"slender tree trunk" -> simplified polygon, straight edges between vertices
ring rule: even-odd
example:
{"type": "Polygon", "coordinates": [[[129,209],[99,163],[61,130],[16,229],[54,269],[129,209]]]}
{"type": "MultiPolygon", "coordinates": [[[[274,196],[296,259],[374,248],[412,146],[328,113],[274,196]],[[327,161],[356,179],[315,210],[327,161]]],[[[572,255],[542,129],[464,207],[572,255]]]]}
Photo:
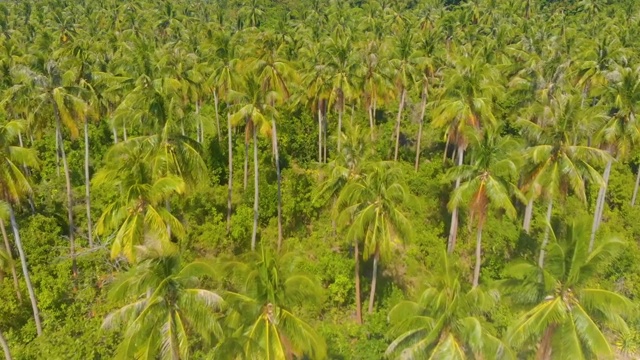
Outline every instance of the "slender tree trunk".
{"type": "Polygon", "coordinates": [[[231,117],[229,112],[227,117],[228,119],[227,123],[228,129],[228,166],[229,170],[228,181],[228,187],[227,210],[227,233],[229,233],[231,224],[232,203],[233,181],[233,147],[232,136],[231,117]]]}
{"type": "Polygon", "coordinates": [[[341,150],[341,137],[342,121],[344,106],[344,100],[341,100],[340,105],[338,112],[338,122],[337,141],[337,149],[339,153],[341,150]]]}
{"type": "MultiPolygon", "coordinates": [[[[169,198],[165,199],[165,208],[169,214],[170,212],[171,214],[171,204],[169,198]]],[[[168,235],[168,239],[170,239],[172,234],[171,225],[168,223],[167,222],[166,229],[168,235]]]]}
{"type": "Polygon", "coordinates": [[[533,203],[534,201],[532,197],[528,202],[525,209],[524,219],[523,224],[523,228],[526,233],[529,234],[530,230],[533,208],[533,203]]]}
{"type": "Polygon", "coordinates": [[[56,113],[56,131],[58,136],[60,152],[63,164],[63,169],[65,173],[65,177],[67,197],[67,207],[69,227],[70,254],[72,261],[72,269],[74,277],[77,277],[77,269],[75,255],[75,227],[73,213],[73,198],[70,173],[63,142],[61,132],[60,114],[57,105],[53,105],[56,113]]]}
{"type": "MultiPolygon", "coordinates": [[[[60,150],[59,137],[61,136],[59,133],[60,130],[59,127],[56,127],[55,141],[56,151],[56,173],[57,177],[60,177],[60,150]]],[[[58,111],[56,106],[56,112],[58,111]]]]}
{"type": "Polygon", "coordinates": [[[321,109],[319,104],[318,107],[318,162],[321,163],[323,162],[323,154],[322,137],[323,131],[322,120],[322,114],[321,109]]]}
{"type": "Polygon", "coordinates": [[[277,181],[277,199],[278,229],[278,234],[277,251],[279,252],[281,249],[283,237],[282,222],[282,206],[281,183],[281,173],[279,153],[277,134],[276,123],[272,118],[272,127],[273,145],[275,158],[277,181]]]}
{"type": "Polygon", "coordinates": [[[29,274],[27,260],[24,251],[19,233],[18,226],[13,208],[13,204],[9,204],[10,221],[14,235],[14,239],[16,244],[21,261],[22,268],[25,281],[29,294],[33,312],[36,328],[37,334],[39,337],[42,333],[42,327],[36,298],[33,286],[29,274]]]}
{"type": "Polygon", "coordinates": [[[552,341],[556,326],[551,323],[545,330],[536,353],[536,360],[552,360],[552,341]]]}
{"type": "Polygon", "coordinates": [[[481,267],[482,245],[482,225],[479,224],[477,230],[476,244],[475,257],[475,265],[472,285],[474,289],[478,286],[479,282],[480,273],[481,267]]]}
{"type": "Polygon", "coordinates": [[[422,95],[421,111],[420,116],[418,133],[416,145],[416,156],[415,163],[414,167],[416,172],[419,170],[419,166],[421,149],[421,144],[423,128],[424,119],[426,107],[427,97],[427,85],[425,84],[422,95]]]}
{"type": "Polygon", "coordinates": [[[2,348],[4,352],[5,359],[8,360],[12,360],[12,358],[8,344],[1,331],[0,332],[0,345],[2,348]]]}
{"type": "MultiPolygon", "coordinates": [[[[448,253],[452,253],[454,251],[457,239],[458,223],[458,209],[459,208],[455,207],[452,212],[451,223],[449,235],[448,240],[448,253]]],[[[459,144],[457,153],[458,157],[458,161],[457,166],[461,166],[463,162],[464,150],[461,144],[460,146],[459,144]]],[[[455,184],[455,189],[459,188],[461,179],[458,177],[455,184]]]]}
{"type": "Polygon", "coordinates": [[[447,157],[450,140],[450,138],[448,134],[446,134],[446,140],[444,149],[443,154],[443,160],[442,158],[443,164],[445,164],[447,157]]]}
{"type": "Polygon", "coordinates": [[[84,166],[85,178],[85,201],[87,220],[87,226],[89,246],[93,248],[93,231],[91,213],[90,181],[90,174],[89,170],[90,160],[90,150],[88,130],[88,118],[89,117],[85,116],[84,128],[85,152],[84,166]]]}
{"type": "Polygon", "coordinates": [[[326,112],[324,112],[322,116],[323,122],[323,155],[324,159],[323,162],[326,163],[327,161],[327,128],[328,126],[326,116],[326,112]]]}
{"type": "Polygon", "coordinates": [[[631,206],[634,207],[635,205],[636,200],[639,186],[640,184],[640,165],[638,168],[633,194],[631,202],[631,206]]]}
{"type": "MultiPolygon", "coordinates": [[[[32,192],[31,194],[30,192],[28,195],[28,201],[32,214],[35,214],[35,205],[32,192]]],[[[26,176],[30,177],[31,173],[28,167],[27,167],[23,162],[22,167],[26,176]]],[[[21,131],[19,131],[18,134],[19,145],[22,149],[24,146],[21,131]]]]}
{"type": "Polygon", "coordinates": [[[355,292],[356,300],[356,320],[358,324],[362,324],[362,303],[361,298],[360,275],[360,264],[359,249],[359,245],[358,240],[354,240],[354,247],[355,269],[355,292]]]}
{"type": "Polygon", "coordinates": [[[589,248],[590,253],[593,249],[595,238],[596,233],[599,228],[601,222],[604,206],[606,196],[606,192],[610,175],[612,163],[613,160],[609,160],[605,168],[603,176],[604,184],[600,188],[597,200],[596,206],[590,239],[589,248]]]}
{"type": "Polygon", "coordinates": [[[112,127],[113,134],[113,138],[114,144],[118,144],[118,136],[117,131],[115,127],[112,127]]]}
{"type": "MultiPolygon", "coordinates": [[[[249,144],[248,140],[249,134],[245,133],[245,141],[244,148],[245,152],[244,157],[244,164],[243,185],[243,191],[246,191],[248,180],[248,170],[249,144]]],[[[246,126],[250,126],[248,124],[248,122],[246,126]]]]}
{"type": "Polygon", "coordinates": [[[399,144],[400,128],[401,124],[402,112],[404,107],[406,92],[406,88],[402,87],[400,102],[397,117],[395,132],[395,142],[394,161],[397,161],[398,157],[399,148],[399,144]]]}
{"type": "Polygon", "coordinates": [[[259,172],[258,155],[257,134],[257,130],[254,124],[253,128],[254,164],[254,212],[253,227],[251,243],[251,250],[255,252],[256,244],[258,223],[259,213],[259,172]]]}
{"type": "Polygon", "coordinates": [[[368,313],[371,314],[373,313],[375,296],[376,287],[377,283],[377,279],[379,256],[379,247],[376,247],[376,249],[373,260],[372,278],[370,294],[369,300],[368,313]]]}
{"type": "Polygon", "coordinates": [[[374,138],[374,121],[373,104],[371,103],[368,108],[369,121],[370,125],[370,137],[372,141],[374,138]]]}
{"type": "Polygon", "coordinates": [[[214,99],[215,115],[216,123],[216,127],[217,133],[218,143],[221,143],[220,124],[219,119],[219,111],[218,109],[219,105],[219,101],[217,93],[217,91],[213,91],[214,99]]]}
{"type": "MultiPolygon", "coordinates": [[[[203,142],[203,136],[204,138],[203,130],[202,121],[199,115],[200,113],[200,107],[199,100],[196,100],[195,105],[196,109],[195,110],[197,121],[197,129],[196,127],[197,135],[197,139],[198,143],[202,144],[203,142]]],[[[218,113],[216,108],[216,121],[218,125],[218,134],[220,130],[219,128],[218,113]]]]}
{"type": "Polygon", "coordinates": [[[18,299],[21,304],[22,301],[22,296],[20,291],[18,279],[16,270],[15,265],[13,261],[13,256],[9,242],[5,227],[4,221],[0,218],[0,229],[4,242],[4,246],[6,250],[8,256],[11,262],[11,267],[10,265],[14,286],[18,299]]]}
{"type": "Polygon", "coordinates": [[[127,132],[126,121],[127,120],[123,121],[123,139],[126,143],[128,137],[127,132]]]}
{"type": "Polygon", "coordinates": [[[548,205],[547,209],[546,218],[547,225],[545,229],[543,240],[540,251],[538,264],[540,268],[543,268],[544,264],[545,250],[548,243],[549,238],[549,234],[551,223],[551,219],[553,203],[553,199],[550,199],[548,205]]]}

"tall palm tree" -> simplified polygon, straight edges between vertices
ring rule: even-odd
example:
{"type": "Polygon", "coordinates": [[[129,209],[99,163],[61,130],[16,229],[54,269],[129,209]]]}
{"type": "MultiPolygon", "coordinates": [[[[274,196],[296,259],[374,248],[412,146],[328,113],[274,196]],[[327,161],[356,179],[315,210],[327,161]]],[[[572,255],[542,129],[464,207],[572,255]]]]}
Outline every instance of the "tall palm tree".
{"type": "Polygon", "coordinates": [[[253,139],[254,173],[254,215],[253,228],[251,242],[251,250],[255,251],[257,235],[259,211],[258,207],[259,199],[259,172],[257,136],[258,132],[266,136],[271,130],[271,123],[268,118],[275,115],[275,110],[270,104],[273,102],[270,100],[278,95],[274,92],[264,92],[256,76],[251,74],[245,77],[244,86],[244,93],[238,92],[234,94],[239,107],[231,116],[231,120],[232,124],[239,124],[246,121],[247,127],[247,131],[251,132],[253,139]]]}
{"type": "Polygon", "coordinates": [[[104,320],[103,327],[109,329],[125,328],[123,338],[116,352],[116,359],[170,359],[175,360],[189,358],[189,339],[195,332],[207,343],[212,336],[221,337],[222,331],[217,320],[223,301],[220,295],[202,286],[203,278],[213,273],[207,263],[197,262],[183,264],[178,254],[160,255],[151,251],[147,257],[127,272],[119,276],[111,288],[109,295],[112,301],[127,304],[108,315],[104,320]]]}
{"type": "Polygon", "coordinates": [[[23,127],[23,123],[16,121],[11,121],[0,126],[0,199],[7,204],[11,226],[13,231],[14,239],[20,258],[24,277],[28,290],[38,337],[42,332],[42,327],[34,288],[30,278],[26,256],[22,245],[17,222],[15,216],[14,207],[18,206],[22,197],[31,192],[31,187],[20,165],[24,164],[31,167],[35,167],[38,165],[36,155],[34,150],[12,145],[23,127]]]}
{"type": "Polygon", "coordinates": [[[5,226],[5,221],[9,219],[10,215],[9,204],[3,201],[0,201],[0,231],[2,235],[4,243],[4,246],[0,246],[0,251],[3,251],[3,255],[8,267],[10,268],[13,280],[14,288],[16,292],[17,298],[21,303],[22,299],[22,296],[20,291],[18,279],[14,261],[5,226]]]}
{"type": "Polygon", "coordinates": [[[528,306],[528,310],[519,317],[507,332],[507,341],[517,347],[527,344],[537,344],[537,359],[564,358],[585,359],[595,357],[609,358],[613,356],[613,350],[603,330],[604,324],[620,330],[627,327],[621,316],[625,311],[630,311],[631,302],[623,296],[614,292],[594,286],[593,277],[615,258],[625,246],[620,239],[612,238],[605,239],[589,253],[589,227],[587,221],[581,220],[572,223],[557,241],[552,242],[548,249],[547,263],[544,268],[536,264],[525,262],[517,262],[505,270],[509,279],[504,282],[505,289],[512,293],[514,302],[528,306]]]}
{"type": "MultiPolygon", "coordinates": [[[[546,218],[546,223],[550,223],[554,198],[559,195],[565,195],[570,188],[581,201],[586,202],[585,178],[599,185],[602,183],[602,178],[594,168],[597,164],[606,162],[610,157],[605,151],[575,142],[583,134],[591,132],[598,126],[599,113],[594,113],[598,108],[584,108],[580,106],[581,100],[579,96],[568,94],[560,94],[552,99],[538,111],[542,115],[535,121],[524,118],[517,120],[524,135],[537,144],[526,150],[525,157],[530,161],[530,169],[527,173],[524,191],[533,186],[541,186],[548,202],[546,218]]],[[[539,257],[539,264],[541,268],[544,263],[544,256],[549,234],[547,226],[544,234],[539,257]]]]}
{"type": "Polygon", "coordinates": [[[242,354],[249,359],[284,359],[301,358],[326,359],[326,345],[324,341],[310,325],[295,314],[294,309],[306,303],[319,299],[321,288],[314,279],[295,270],[301,258],[295,258],[293,254],[285,254],[281,256],[275,256],[262,244],[262,250],[260,254],[254,252],[247,254],[246,259],[223,261],[223,270],[227,279],[232,279],[233,290],[224,292],[224,296],[229,305],[230,311],[226,319],[233,335],[223,339],[216,350],[216,354],[242,354]]]}
{"type": "Polygon", "coordinates": [[[382,162],[366,163],[361,175],[353,179],[342,189],[336,205],[341,211],[340,217],[343,224],[349,227],[348,238],[353,239],[362,239],[364,243],[363,259],[373,258],[373,263],[371,289],[369,300],[368,312],[373,313],[378,271],[378,264],[381,259],[386,259],[392,255],[393,248],[406,239],[410,231],[408,221],[403,211],[402,207],[407,205],[410,201],[409,191],[403,181],[401,170],[392,162],[382,162]]]}
{"type": "MultiPolygon", "coordinates": [[[[443,73],[444,85],[444,90],[434,110],[432,125],[436,128],[444,128],[447,142],[452,141],[457,145],[457,166],[463,165],[464,153],[467,146],[469,133],[476,132],[483,128],[493,126],[496,122],[494,114],[494,100],[498,95],[502,87],[499,82],[499,74],[494,66],[486,63],[478,53],[472,57],[461,57],[456,60],[455,67],[450,68],[443,73]]],[[[457,237],[458,223],[458,208],[453,208],[447,248],[450,253],[454,250],[457,237]]],[[[460,180],[456,178],[455,188],[460,187],[460,180]]]]}
{"type": "Polygon", "coordinates": [[[136,261],[136,245],[148,244],[158,240],[165,247],[171,247],[170,238],[172,234],[180,239],[185,233],[181,222],[163,206],[168,198],[174,194],[182,194],[185,190],[185,183],[182,178],[174,175],[155,176],[153,169],[144,147],[134,138],[116,145],[106,154],[106,165],[95,176],[92,181],[98,187],[112,187],[112,191],[121,191],[114,200],[106,206],[96,224],[96,234],[101,235],[110,235],[113,230],[115,236],[112,245],[111,255],[113,259],[122,253],[132,263],[136,261]],[[171,228],[171,235],[167,229],[171,228]]]}
{"type": "Polygon", "coordinates": [[[443,252],[436,273],[430,278],[426,289],[416,301],[403,301],[392,308],[388,316],[391,326],[390,333],[395,339],[388,347],[385,354],[388,358],[401,359],[415,359],[419,358],[460,360],[482,358],[502,359],[513,358],[502,342],[493,335],[481,313],[489,308],[494,301],[495,293],[485,293],[478,289],[468,290],[460,280],[461,276],[458,266],[451,256],[443,252]]]}
{"type": "Polygon", "coordinates": [[[516,211],[511,199],[511,194],[518,194],[517,186],[512,182],[517,178],[518,170],[513,153],[519,149],[519,144],[513,139],[506,137],[501,138],[493,134],[488,133],[476,137],[470,165],[459,166],[451,170],[452,178],[461,178],[461,184],[453,193],[449,202],[449,208],[465,206],[470,210],[470,223],[475,223],[477,236],[476,241],[475,266],[472,285],[475,289],[479,283],[482,250],[482,231],[487,216],[490,209],[499,209],[504,210],[507,216],[513,219],[516,215],[516,211]]]}
{"type": "Polygon", "coordinates": [[[4,354],[6,360],[12,360],[12,358],[8,344],[1,331],[0,332],[0,347],[2,347],[4,354]]]}

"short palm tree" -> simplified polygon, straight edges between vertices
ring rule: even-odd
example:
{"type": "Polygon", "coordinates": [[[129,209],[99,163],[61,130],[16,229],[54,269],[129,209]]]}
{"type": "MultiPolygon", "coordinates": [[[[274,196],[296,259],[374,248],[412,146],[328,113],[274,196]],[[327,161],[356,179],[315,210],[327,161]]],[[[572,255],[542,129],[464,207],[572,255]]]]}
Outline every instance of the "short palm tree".
{"type": "Polygon", "coordinates": [[[483,137],[477,136],[473,149],[471,165],[463,165],[453,168],[451,172],[452,178],[461,180],[461,185],[452,194],[449,203],[449,208],[467,207],[470,213],[470,221],[475,224],[477,233],[476,242],[476,260],[472,284],[474,288],[478,286],[480,273],[482,246],[482,233],[484,224],[490,209],[497,209],[504,210],[507,216],[513,219],[516,215],[516,210],[511,200],[513,194],[520,195],[517,186],[512,182],[517,178],[518,170],[515,160],[514,152],[519,148],[519,144],[513,139],[486,133],[483,137]]]}
{"type": "Polygon", "coordinates": [[[401,170],[392,162],[382,161],[368,163],[363,165],[362,173],[350,180],[340,193],[336,206],[341,209],[340,218],[343,224],[349,228],[347,237],[356,241],[361,239],[364,243],[363,259],[373,258],[372,280],[368,311],[372,314],[374,304],[379,261],[392,255],[393,248],[407,239],[410,232],[409,223],[402,208],[409,204],[411,197],[408,189],[404,183],[401,170]]]}
{"type": "Polygon", "coordinates": [[[231,279],[232,289],[223,294],[230,307],[226,320],[230,335],[221,341],[214,354],[236,354],[236,359],[284,359],[301,358],[326,359],[326,345],[324,341],[310,325],[295,314],[294,309],[305,303],[320,299],[321,287],[314,279],[295,270],[302,259],[290,253],[279,256],[273,255],[263,244],[261,253],[252,252],[247,254],[245,259],[238,260],[222,261],[222,268],[226,278],[231,279]]]}
{"type": "Polygon", "coordinates": [[[34,150],[12,145],[23,127],[23,123],[18,121],[11,121],[4,124],[0,125],[0,200],[6,204],[5,208],[8,212],[16,246],[20,257],[23,273],[29,294],[37,332],[39,336],[42,332],[42,327],[34,289],[32,284],[30,278],[26,256],[23,248],[15,215],[14,207],[18,206],[22,197],[31,192],[31,188],[29,182],[24,173],[24,169],[21,165],[36,167],[38,164],[36,154],[34,150]]]}
{"type": "Polygon", "coordinates": [[[182,194],[185,190],[185,183],[181,178],[174,175],[160,176],[154,176],[154,171],[149,163],[145,149],[135,142],[126,141],[116,144],[106,155],[106,165],[97,173],[92,181],[96,186],[103,187],[110,186],[113,191],[120,192],[114,200],[106,206],[96,224],[96,235],[109,235],[114,232],[114,238],[110,255],[114,258],[122,253],[131,262],[136,262],[136,246],[151,242],[157,241],[166,246],[171,247],[169,229],[172,235],[180,238],[185,234],[181,222],[176,218],[163,206],[165,201],[173,194],[182,194]]]}
{"type": "Polygon", "coordinates": [[[169,359],[174,360],[189,359],[189,337],[196,332],[206,343],[214,337],[221,337],[222,332],[218,319],[223,302],[220,295],[203,287],[202,279],[206,276],[214,273],[206,263],[198,262],[183,264],[177,254],[158,255],[151,251],[150,255],[118,278],[112,286],[109,296],[113,301],[126,302],[124,306],[108,315],[104,320],[103,327],[110,329],[119,329],[124,326],[123,339],[117,350],[115,359],[169,359]]]}
{"type": "Polygon", "coordinates": [[[395,338],[384,354],[389,358],[398,359],[454,359],[459,360],[483,358],[500,359],[512,357],[507,348],[491,333],[482,314],[495,300],[491,293],[485,293],[478,289],[469,290],[460,280],[461,274],[452,256],[445,253],[441,257],[437,272],[431,277],[427,287],[417,301],[403,301],[392,308],[388,317],[392,327],[389,334],[395,338]]]}
{"type": "Polygon", "coordinates": [[[548,248],[547,262],[543,268],[536,264],[525,262],[515,263],[505,271],[509,279],[504,281],[505,289],[513,294],[513,302],[527,306],[528,310],[519,317],[508,331],[507,340],[512,346],[519,347],[526,345],[537,346],[537,359],[583,359],[612,357],[613,353],[610,343],[603,330],[604,326],[619,330],[627,329],[621,315],[630,309],[631,302],[623,296],[612,291],[600,288],[594,282],[594,277],[624,249],[624,242],[615,238],[605,239],[589,253],[589,227],[587,221],[579,220],[568,227],[562,237],[550,244],[548,248]]]}

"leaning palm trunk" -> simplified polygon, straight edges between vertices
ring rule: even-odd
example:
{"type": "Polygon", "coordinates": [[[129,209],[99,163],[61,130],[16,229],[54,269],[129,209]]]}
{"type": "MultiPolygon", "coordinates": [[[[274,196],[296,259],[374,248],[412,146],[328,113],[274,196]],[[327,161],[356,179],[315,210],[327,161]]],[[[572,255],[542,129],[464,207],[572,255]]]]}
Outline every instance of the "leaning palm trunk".
{"type": "Polygon", "coordinates": [[[273,149],[275,158],[277,181],[277,203],[278,225],[278,236],[277,249],[279,253],[282,245],[283,236],[282,223],[282,206],[281,183],[281,173],[278,143],[276,126],[276,122],[272,118],[272,125],[273,149]]]}
{"type": "Polygon", "coordinates": [[[362,305],[361,298],[360,275],[360,271],[359,273],[360,268],[359,245],[357,238],[354,242],[354,247],[355,269],[355,294],[356,300],[355,298],[356,304],[356,320],[358,324],[362,324],[362,305]]]}
{"type": "Polygon", "coordinates": [[[6,360],[12,360],[12,357],[9,349],[8,344],[1,331],[0,332],[0,346],[2,347],[5,357],[6,360]]]}
{"type": "Polygon", "coordinates": [[[589,247],[588,249],[590,253],[593,249],[595,238],[596,233],[601,223],[605,200],[606,196],[606,192],[610,175],[612,163],[610,159],[606,166],[604,171],[603,178],[604,183],[600,188],[597,200],[596,206],[590,238],[589,247]]]}
{"type": "Polygon", "coordinates": [[[252,235],[251,244],[251,250],[255,251],[256,246],[257,232],[259,213],[259,172],[258,157],[257,134],[257,130],[255,126],[253,126],[253,128],[254,162],[254,214],[252,235]]]}
{"type": "Polygon", "coordinates": [[[531,222],[532,218],[533,210],[533,196],[528,202],[525,209],[524,219],[523,223],[523,227],[524,231],[528,234],[530,231],[531,222]]]}
{"type": "Polygon", "coordinates": [[[113,136],[113,140],[114,144],[118,144],[118,136],[117,131],[115,127],[112,127],[113,136]]]}
{"type": "MultiPolygon", "coordinates": [[[[244,157],[244,164],[243,185],[243,191],[246,191],[248,180],[248,159],[249,145],[248,140],[249,134],[245,132],[249,130],[247,129],[245,130],[244,157]]],[[[248,122],[246,126],[250,126],[248,124],[248,122]]]]}
{"type": "Polygon", "coordinates": [[[338,122],[337,141],[337,151],[340,152],[341,150],[341,136],[342,130],[341,132],[342,126],[342,121],[344,106],[344,100],[341,95],[341,98],[338,111],[338,122]]]}
{"type": "Polygon", "coordinates": [[[538,263],[539,267],[543,268],[544,265],[545,249],[548,243],[551,223],[551,219],[553,203],[553,199],[550,199],[548,204],[546,216],[546,226],[543,239],[541,246],[538,263]]]}
{"type": "Polygon", "coordinates": [[[19,288],[19,284],[17,274],[13,260],[13,256],[11,250],[8,238],[5,227],[4,221],[0,218],[0,230],[2,234],[7,255],[10,261],[10,267],[12,275],[14,286],[18,299],[21,304],[22,301],[22,296],[19,288]]]}
{"type": "Polygon", "coordinates": [[[42,333],[42,327],[34,289],[30,277],[26,258],[19,233],[18,226],[12,204],[9,204],[10,221],[14,235],[14,239],[17,247],[21,262],[24,277],[30,298],[37,334],[39,337],[42,333]]]}
{"type": "MultiPolygon", "coordinates": [[[[28,201],[32,214],[35,214],[35,204],[32,193],[28,193],[28,201]]],[[[19,147],[24,148],[24,146],[21,132],[18,132],[19,147]]],[[[29,169],[24,163],[22,166],[25,174],[30,178],[31,174],[29,169]]]]}
{"type": "Polygon", "coordinates": [[[379,247],[376,247],[376,248],[373,260],[372,278],[370,296],[369,300],[368,313],[371,314],[373,313],[374,304],[376,287],[377,283],[377,275],[378,271],[377,271],[380,254],[379,247]]]}
{"type": "Polygon", "coordinates": [[[90,174],[89,170],[90,156],[90,151],[88,129],[88,117],[85,116],[84,129],[84,136],[85,144],[84,148],[85,154],[84,164],[85,180],[85,201],[87,220],[87,231],[89,246],[93,248],[93,234],[91,212],[90,182],[90,174]]]}
{"type": "Polygon", "coordinates": [[[228,112],[228,119],[227,123],[228,129],[228,158],[228,167],[229,171],[228,180],[228,187],[227,210],[227,233],[229,233],[231,224],[232,203],[233,181],[233,148],[232,137],[231,116],[228,112]]]}
{"type": "Polygon", "coordinates": [[[475,259],[475,265],[472,286],[474,289],[478,286],[479,282],[480,273],[481,265],[482,240],[482,226],[483,225],[479,224],[477,230],[476,242],[475,259]]]}
{"type": "Polygon", "coordinates": [[[395,132],[395,142],[394,161],[397,161],[398,158],[399,146],[400,128],[401,124],[402,112],[404,107],[406,92],[406,88],[405,90],[404,85],[402,88],[400,102],[397,116],[395,132]]]}
{"type": "Polygon", "coordinates": [[[218,96],[216,91],[213,92],[214,98],[215,115],[216,123],[216,127],[217,133],[218,143],[221,143],[220,124],[219,119],[219,111],[218,109],[219,105],[219,101],[218,96]]]}
{"type": "Polygon", "coordinates": [[[59,148],[63,164],[63,168],[65,173],[65,177],[67,197],[67,208],[69,227],[70,254],[72,261],[72,269],[74,277],[77,276],[77,269],[75,257],[75,239],[74,235],[75,229],[73,213],[73,197],[70,177],[70,173],[61,132],[61,123],[59,111],[57,105],[54,105],[56,116],[56,131],[59,144],[59,148]]]}
{"type": "Polygon", "coordinates": [[[635,205],[636,200],[639,186],[640,184],[640,165],[637,172],[636,180],[635,184],[632,198],[631,202],[631,206],[634,207],[635,205]]]}
{"type": "Polygon", "coordinates": [[[321,112],[320,105],[318,105],[318,163],[322,163],[323,158],[323,154],[322,137],[323,139],[322,132],[322,127],[323,129],[322,120],[322,116],[321,112]]]}
{"type": "MultiPolygon", "coordinates": [[[[448,239],[448,253],[452,253],[454,251],[457,239],[458,223],[458,207],[455,207],[452,212],[450,231],[448,239]]],[[[457,166],[461,166],[463,162],[464,152],[462,145],[459,145],[457,154],[458,156],[458,161],[457,166]]],[[[459,188],[461,180],[460,177],[457,177],[455,185],[455,189],[459,188]]]]}
{"type": "Polygon", "coordinates": [[[415,166],[414,164],[415,171],[419,171],[419,167],[421,148],[421,144],[423,129],[424,119],[426,107],[427,97],[427,85],[425,84],[422,95],[421,111],[420,115],[418,132],[416,146],[416,151],[415,166]]]}

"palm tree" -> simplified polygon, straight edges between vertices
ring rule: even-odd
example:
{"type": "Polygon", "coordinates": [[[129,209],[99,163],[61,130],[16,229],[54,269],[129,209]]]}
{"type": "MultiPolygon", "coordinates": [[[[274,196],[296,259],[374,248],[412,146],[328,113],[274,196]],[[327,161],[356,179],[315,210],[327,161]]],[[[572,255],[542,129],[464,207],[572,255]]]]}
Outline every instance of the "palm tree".
{"type": "Polygon", "coordinates": [[[517,214],[511,200],[511,194],[519,194],[517,186],[512,183],[518,173],[518,168],[514,160],[514,152],[519,149],[519,144],[513,139],[506,137],[501,138],[496,135],[486,133],[475,138],[474,148],[470,165],[462,165],[451,170],[452,178],[461,178],[461,184],[453,193],[449,202],[449,209],[467,205],[470,213],[470,222],[476,224],[476,246],[474,274],[472,284],[475,289],[479,283],[481,262],[482,232],[485,221],[490,209],[499,209],[504,210],[507,216],[513,219],[517,214]]]}
{"type": "Polygon", "coordinates": [[[249,75],[245,77],[244,88],[244,93],[235,93],[234,95],[240,107],[236,112],[231,115],[231,120],[232,124],[238,124],[245,121],[247,125],[247,131],[252,133],[253,138],[254,164],[254,217],[251,244],[251,250],[255,251],[257,235],[259,211],[258,207],[259,197],[259,173],[258,152],[257,135],[259,130],[265,137],[271,130],[271,123],[268,118],[275,115],[275,111],[271,105],[271,99],[277,95],[273,92],[264,92],[260,83],[255,76],[249,75]]]}
{"type": "Polygon", "coordinates": [[[527,305],[529,309],[520,316],[508,331],[506,340],[515,347],[537,343],[536,359],[567,358],[587,359],[595,357],[602,358],[613,357],[613,351],[602,329],[605,324],[614,328],[625,329],[626,325],[620,315],[630,309],[631,302],[620,294],[594,286],[593,277],[616,257],[624,249],[624,244],[621,240],[614,238],[605,239],[589,253],[589,231],[588,222],[579,220],[571,224],[561,238],[551,243],[548,249],[547,263],[544,268],[536,264],[525,262],[515,263],[505,271],[509,279],[504,282],[505,289],[512,293],[514,302],[527,305]]]}
{"type": "Polygon", "coordinates": [[[96,224],[96,234],[105,235],[115,232],[111,253],[113,259],[122,253],[132,264],[136,259],[136,245],[147,244],[156,240],[166,247],[171,247],[169,229],[173,235],[180,238],[185,234],[181,222],[176,218],[163,206],[172,194],[182,194],[185,190],[185,183],[182,178],[174,175],[156,176],[147,153],[142,145],[134,138],[116,145],[105,155],[106,166],[98,171],[92,181],[95,186],[103,187],[110,186],[114,190],[120,190],[120,194],[111,203],[106,206],[96,224]]]}
{"type": "Polygon", "coordinates": [[[120,359],[187,359],[189,355],[189,340],[192,333],[196,333],[207,343],[213,335],[220,338],[222,334],[220,325],[217,320],[223,301],[220,295],[203,287],[201,279],[213,273],[208,264],[198,261],[183,265],[178,254],[159,255],[151,251],[147,257],[126,273],[120,275],[112,287],[109,294],[112,301],[125,302],[127,304],[111,313],[104,319],[103,328],[116,329],[124,327],[123,339],[118,347],[115,358],[120,359]]]}
{"type": "MultiPolygon", "coordinates": [[[[451,68],[443,73],[444,85],[444,90],[432,116],[432,125],[436,128],[444,128],[446,132],[447,143],[451,141],[455,142],[457,147],[457,166],[463,165],[464,152],[467,146],[469,134],[494,125],[496,121],[493,111],[493,101],[500,91],[501,87],[498,81],[499,75],[496,68],[484,62],[478,53],[472,58],[462,57],[456,60],[455,68],[451,68]]],[[[453,208],[447,248],[450,253],[454,250],[457,237],[458,221],[458,208],[453,208]]],[[[460,180],[456,178],[455,188],[460,187],[460,180]]]]}
{"type": "Polygon", "coordinates": [[[13,231],[14,239],[20,257],[24,278],[28,289],[38,337],[42,332],[42,327],[34,289],[30,278],[26,256],[22,244],[14,211],[14,207],[19,205],[20,199],[25,195],[31,192],[31,188],[20,164],[25,164],[26,166],[35,167],[38,165],[36,155],[34,150],[12,145],[23,127],[23,123],[16,121],[11,121],[0,126],[0,200],[7,204],[11,226],[13,231]]]}
{"type": "Polygon", "coordinates": [[[22,300],[22,296],[19,288],[19,284],[15,264],[11,250],[11,248],[5,227],[5,222],[10,216],[9,204],[3,201],[0,201],[0,231],[2,235],[4,243],[4,248],[0,245],[0,251],[2,251],[5,260],[12,273],[13,282],[17,297],[20,303],[22,300]]]}
{"type": "Polygon", "coordinates": [[[340,219],[344,225],[349,227],[347,238],[357,240],[362,239],[364,243],[363,259],[373,258],[372,278],[368,312],[373,313],[379,261],[392,255],[393,248],[406,239],[410,231],[408,221],[401,208],[410,202],[410,194],[403,180],[401,170],[391,162],[382,161],[363,165],[362,175],[358,176],[348,183],[342,190],[336,204],[337,208],[342,210],[340,214],[340,219]]]}
{"type": "MultiPolygon", "coordinates": [[[[592,132],[597,126],[597,121],[600,115],[594,112],[598,108],[581,108],[579,96],[568,94],[561,94],[549,100],[548,104],[539,109],[540,117],[535,121],[524,118],[517,120],[523,132],[535,145],[526,150],[525,156],[530,162],[530,169],[526,177],[524,191],[535,186],[541,186],[548,201],[546,217],[546,224],[550,223],[554,198],[559,195],[564,195],[570,188],[581,201],[586,202],[585,178],[597,184],[602,184],[602,179],[593,166],[597,164],[606,162],[610,157],[605,151],[585,145],[581,145],[575,141],[583,134],[592,132]]],[[[544,256],[549,234],[547,226],[545,231],[540,251],[539,260],[540,268],[544,263],[544,256]]]]}
{"type": "Polygon", "coordinates": [[[437,272],[430,279],[427,287],[417,301],[402,301],[392,308],[388,316],[392,327],[389,334],[396,338],[388,347],[385,354],[388,358],[401,359],[416,359],[420,358],[439,359],[453,359],[460,360],[482,358],[500,359],[512,357],[502,342],[493,335],[481,313],[489,308],[495,300],[495,292],[484,293],[479,289],[467,290],[460,280],[461,275],[456,263],[449,255],[443,252],[437,272]]]}
{"type": "Polygon", "coordinates": [[[227,324],[234,335],[222,340],[214,354],[242,354],[249,359],[284,359],[301,358],[326,359],[326,345],[324,341],[310,325],[293,312],[297,307],[320,298],[321,287],[314,279],[295,270],[302,259],[291,254],[285,254],[278,257],[274,256],[263,244],[261,253],[248,253],[245,259],[222,262],[225,278],[231,279],[234,290],[224,292],[224,296],[229,304],[230,310],[226,318],[227,324]]]}
{"type": "Polygon", "coordinates": [[[0,347],[2,347],[5,357],[6,360],[12,360],[12,358],[8,344],[1,331],[0,332],[0,347]]]}

